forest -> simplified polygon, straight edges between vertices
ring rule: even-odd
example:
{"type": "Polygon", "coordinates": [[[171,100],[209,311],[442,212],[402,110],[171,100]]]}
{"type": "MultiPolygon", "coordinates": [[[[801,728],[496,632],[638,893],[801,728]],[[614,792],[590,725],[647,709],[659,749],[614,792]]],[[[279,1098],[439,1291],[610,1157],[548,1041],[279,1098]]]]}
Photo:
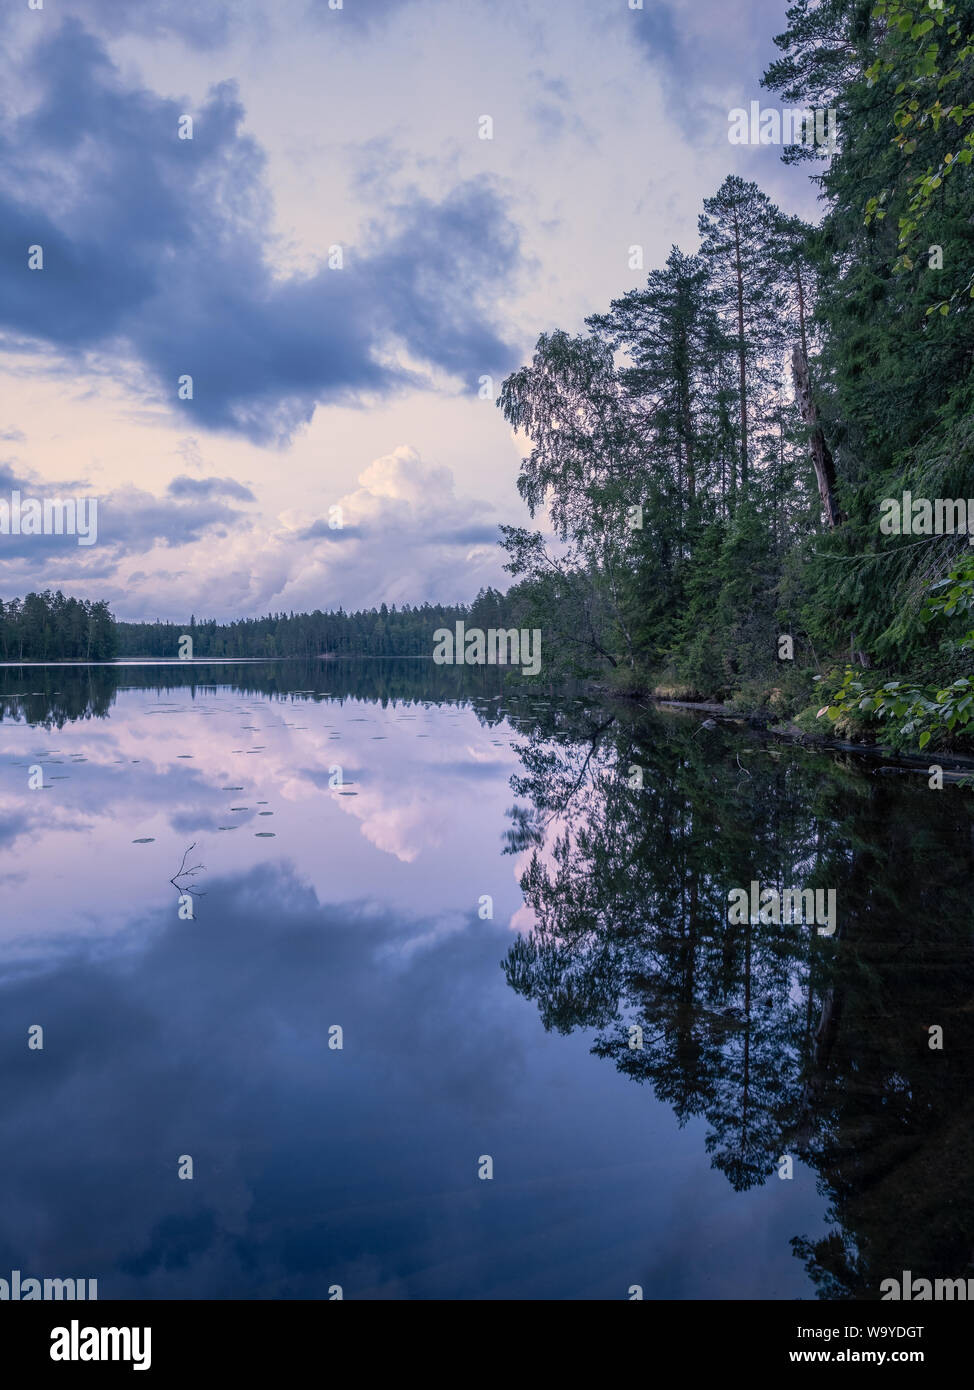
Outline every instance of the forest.
{"type": "Polygon", "coordinates": [[[39,593],[30,593],[23,599],[0,600],[0,660],[9,661],[83,660],[102,661],[114,659],[118,651],[117,627],[105,601],[92,602],[66,597],[61,591],[39,593]]]}
{"type": "Polygon", "coordinates": [[[278,614],[221,624],[213,620],[198,620],[192,615],[188,624],[158,623],[117,623],[120,656],[148,655],[177,658],[181,637],[191,636],[193,658],[245,657],[250,658],[345,656],[378,657],[430,657],[433,646],[432,634],[437,627],[450,626],[491,605],[486,590],[473,606],[432,604],[388,606],[384,603],[370,610],[278,614]]]}
{"type": "Polygon", "coordinates": [[[110,660],[127,657],[180,658],[182,638],[192,638],[192,646],[184,654],[195,659],[218,658],[259,659],[341,657],[431,657],[434,630],[461,621],[486,628],[499,625],[508,613],[503,594],[489,587],[481,590],[473,604],[382,605],[366,610],[276,614],[224,623],[191,617],[187,623],[116,621],[105,602],[91,603],[49,591],[0,604],[0,660],[110,660]]]}
{"type": "Polygon", "coordinates": [[[178,624],[111,623],[104,608],[46,594],[7,604],[0,627],[4,655],[17,657],[123,655],[175,656],[181,635],[192,635],[194,656],[429,656],[434,629],[458,621],[542,630],[545,678],[594,681],[620,694],[709,701],[801,731],[914,746],[962,740],[974,723],[974,554],[964,528],[932,530],[923,519],[974,492],[972,398],[974,263],[974,0],[924,4],[894,0],[795,0],[762,85],[792,107],[836,113],[839,136],[834,154],[812,143],[787,146],[784,161],[807,165],[824,211],[814,227],[779,209],[757,184],[731,174],[701,206],[697,249],[674,248],[646,281],[588,315],[583,330],[541,333],[530,361],[503,380],[497,405],[526,446],[516,487],[537,527],[501,526],[510,590],[482,590],[472,606],[423,605],[178,624]],[[895,531],[888,523],[890,498],[921,510],[895,531]]]}
{"type": "Polygon", "coordinates": [[[517,486],[533,517],[547,507],[557,540],[526,528],[504,527],[517,625],[539,626],[567,669],[630,691],[725,701],[747,713],[776,714],[810,733],[831,723],[845,735],[864,736],[879,723],[886,738],[924,745],[931,737],[959,737],[974,716],[974,689],[968,676],[974,561],[966,533],[889,534],[882,503],[907,493],[923,501],[963,498],[973,490],[971,413],[974,273],[974,209],[969,168],[974,138],[974,4],[967,0],[943,8],[856,0],[796,0],[762,85],[793,106],[837,111],[840,147],[830,160],[816,146],[790,145],[784,160],[808,164],[825,210],[814,228],[782,212],[757,185],[732,174],[702,205],[696,251],[673,248],[664,265],[587,320],[585,333],[543,333],[531,361],[504,381],[499,404],[511,426],[530,441],[517,486]]]}

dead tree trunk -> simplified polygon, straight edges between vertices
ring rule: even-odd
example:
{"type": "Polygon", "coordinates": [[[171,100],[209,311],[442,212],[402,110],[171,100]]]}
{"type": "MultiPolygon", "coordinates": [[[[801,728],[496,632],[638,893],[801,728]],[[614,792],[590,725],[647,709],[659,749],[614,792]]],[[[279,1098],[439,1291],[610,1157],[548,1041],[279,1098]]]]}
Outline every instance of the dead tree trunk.
{"type": "Polygon", "coordinates": [[[831,530],[844,519],[844,514],[839,510],[835,495],[836,481],[834,462],[818,418],[818,412],[812,397],[807,357],[800,344],[796,343],[793,348],[792,359],[792,370],[797,402],[809,433],[809,445],[826,522],[831,530]]]}

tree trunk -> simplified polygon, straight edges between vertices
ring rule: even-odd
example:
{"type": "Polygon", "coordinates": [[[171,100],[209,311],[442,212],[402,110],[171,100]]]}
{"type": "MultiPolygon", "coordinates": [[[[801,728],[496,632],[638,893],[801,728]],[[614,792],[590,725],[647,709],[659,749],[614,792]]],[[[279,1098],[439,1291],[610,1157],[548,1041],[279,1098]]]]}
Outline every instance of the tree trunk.
{"type": "Polygon", "coordinates": [[[835,496],[836,480],[834,462],[819,422],[817,409],[812,398],[807,358],[799,343],[793,346],[792,367],[797,402],[809,433],[809,448],[827,524],[831,530],[841,521],[845,519],[838,507],[835,496]]]}
{"type": "Polygon", "coordinates": [[[695,463],[693,445],[693,424],[688,385],[684,381],[681,385],[681,407],[683,418],[686,470],[688,496],[691,504],[694,502],[696,486],[695,471],[695,463]]]}
{"type": "Polygon", "coordinates": [[[744,330],[744,310],[743,283],[739,224],[735,215],[734,222],[738,333],[741,447],[741,494],[746,494],[748,478],[748,437],[747,414],[746,365],[746,352],[744,330]]]}
{"type": "Polygon", "coordinates": [[[807,362],[808,351],[805,318],[806,320],[804,292],[800,263],[797,259],[795,265],[796,272],[799,314],[799,323],[802,351],[807,362]]]}

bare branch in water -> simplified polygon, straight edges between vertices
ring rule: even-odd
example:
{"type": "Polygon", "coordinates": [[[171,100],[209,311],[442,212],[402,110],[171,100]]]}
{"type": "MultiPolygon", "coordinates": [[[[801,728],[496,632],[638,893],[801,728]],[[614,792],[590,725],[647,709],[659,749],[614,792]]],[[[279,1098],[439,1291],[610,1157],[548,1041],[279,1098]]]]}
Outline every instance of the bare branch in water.
{"type": "Polygon", "coordinates": [[[185,877],[191,878],[201,871],[205,869],[206,865],[200,864],[187,868],[186,861],[188,856],[197,845],[194,841],[184,852],[180,868],[170,881],[179,893],[188,893],[193,896],[205,896],[206,894],[196,889],[191,885],[181,886],[178,880],[185,877]]]}

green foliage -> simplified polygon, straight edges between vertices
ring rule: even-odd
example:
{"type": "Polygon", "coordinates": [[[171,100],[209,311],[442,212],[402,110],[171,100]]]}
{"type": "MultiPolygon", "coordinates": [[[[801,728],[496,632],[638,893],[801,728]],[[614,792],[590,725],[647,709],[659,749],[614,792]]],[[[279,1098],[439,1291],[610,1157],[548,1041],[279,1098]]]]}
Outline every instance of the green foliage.
{"type": "MultiPolygon", "coordinates": [[[[906,203],[898,218],[899,256],[895,268],[910,270],[915,262],[909,253],[935,203],[936,192],[960,168],[971,165],[974,153],[974,34],[964,5],[946,4],[941,7],[917,7],[915,0],[877,0],[872,16],[880,28],[879,53],[865,73],[868,82],[893,81],[896,103],[892,117],[893,143],[908,162],[905,183],[906,203]]],[[[889,186],[866,201],[865,221],[886,217],[886,203],[896,190],[889,186]]],[[[949,302],[943,301],[926,312],[948,312],[949,302]]],[[[965,286],[969,297],[974,297],[974,274],[965,286]]]]}
{"type": "Polygon", "coordinates": [[[48,592],[0,604],[0,652],[4,659],[36,661],[58,659],[105,661],[120,656],[178,657],[182,635],[191,634],[195,659],[236,657],[316,659],[321,656],[431,657],[434,630],[461,622],[484,628],[512,626],[512,602],[492,586],[481,590],[472,605],[387,605],[351,613],[315,611],[309,614],[282,613],[222,624],[213,619],[148,623],[115,622],[104,602],[91,603],[48,592]]]}
{"type": "Polygon", "coordinates": [[[46,661],[55,659],[105,661],[115,658],[118,646],[115,623],[104,601],[92,602],[67,597],[60,591],[46,590],[42,594],[30,593],[22,600],[15,598],[0,604],[0,654],[4,660],[46,661]]]}
{"type": "Polygon", "coordinates": [[[626,687],[651,686],[665,669],[705,693],[722,693],[759,671],[774,680],[777,588],[790,540],[806,527],[812,506],[804,441],[795,406],[781,397],[783,351],[790,341],[806,341],[806,309],[816,278],[804,250],[808,228],[779,212],[756,186],[731,175],[703,206],[700,253],[689,257],[676,247],[646,282],[587,319],[588,336],[552,332],[539,337],[532,362],[505,380],[498,403],[514,430],[525,430],[531,446],[517,484],[533,515],[547,509],[555,535],[502,527],[520,602],[533,595],[532,611],[549,645],[577,676],[627,668],[626,687]]]}
{"type": "Polygon", "coordinates": [[[826,165],[822,149],[793,147],[784,158],[817,161],[826,214],[816,230],[780,212],[760,189],[732,174],[703,206],[695,255],[674,247],[664,265],[587,322],[588,335],[542,334],[533,361],[504,382],[499,405],[531,442],[518,485],[534,516],[547,508],[555,534],[508,529],[504,536],[519,599],[578,675],[627,669],[629,684],[676,686],[752,708],[763,703],[786,715],[805,710],[812,673],[849,661],[845,683],[832,704],[847,731],[859,733],[878,717],[898,724],[897,737],[915,741],[968,730],[974,706],[962,643],[942,641],[929,619],[962,613],[965,591],[964,536],[899,537],[879,532],[880,503],[909,490],[916,497],[966,497],[974,471],[974,314],[960,311],[974,281],[974,201],[967,169],[974,143],[974,0],[938,7],[884,0],[794,0],[764,84],[805,109],[836,108],[841,142],[826,165]],[[781,392],[781,360],[795,349],[808,362],[810,386],[802,414],[781,392]],[[791,636],[795,661],[778,661],[777,637],[791,636]],[[837,524],[822,516],[821,487],[830,487],[837,524]],[[634,505],[642,509],[639,529],[625,525],[634,505]]]}
{"type": "MultiPolygon", "coordinates": [[[[946,686],[923,686],[899,680],[888,681],[880,686],[857,678],[854,669],[847,668],[841,685],[828,704],[819,711],[819,717],[827,716],[833,721],[858,714],[878,720],[896,722],[900,738],[914,741],[921,750],[933,739],[947,734],[962,733],[974,724],[974,678],[962,675],[946,686]]],[[[946,579],[933,586],[922,613],[925,622],[974,613],[974,558],[970,558],[954,569],[946,579]]],[[[974,628],[953,644],[962,652],[974,651],[974,632],[974,628]]]]}
{"type": "MultiPolygon", "coordinates": [[[[440,627],[452,628],[456,621],[470,621],[471,608],[465,605],[383,605],[355,612],[315,610],[305,614],[272,614],[256,619],[243,619],[221,624],[212,619],[182,623],[118,623],[121,656],[151,655],[177,657],[180,637],[186,632],[192,636],[194,657],[302,658],[313,659],[322,656],[431,656],[433,648],[433,632],[440,627]]],[[[472,608],[488,615],[501,611],[504,599],[495,589],[482,590],[472,608]]],[[[497,626],[493,621],[482,626],[497,626]]]]}

